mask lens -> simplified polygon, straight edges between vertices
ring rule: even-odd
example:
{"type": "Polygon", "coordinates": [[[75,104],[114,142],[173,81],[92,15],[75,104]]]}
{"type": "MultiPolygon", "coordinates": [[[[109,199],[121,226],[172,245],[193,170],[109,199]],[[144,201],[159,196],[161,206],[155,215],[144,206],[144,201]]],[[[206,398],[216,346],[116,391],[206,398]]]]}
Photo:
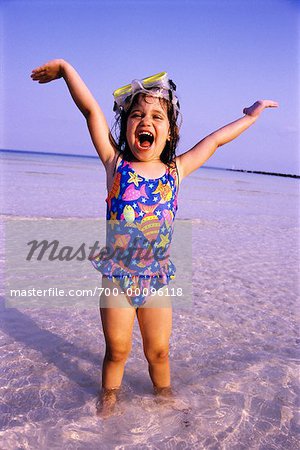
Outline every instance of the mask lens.
{"type": "Polygon", "coordinates": [[[167,73],[165,72],[161,72],[157,74],[143,79],[142,82],[142,83],[145,87],[147,86],[151,86],[155,85],[162,86],[163,84],[163,82],[166,77],[167,73]]]}

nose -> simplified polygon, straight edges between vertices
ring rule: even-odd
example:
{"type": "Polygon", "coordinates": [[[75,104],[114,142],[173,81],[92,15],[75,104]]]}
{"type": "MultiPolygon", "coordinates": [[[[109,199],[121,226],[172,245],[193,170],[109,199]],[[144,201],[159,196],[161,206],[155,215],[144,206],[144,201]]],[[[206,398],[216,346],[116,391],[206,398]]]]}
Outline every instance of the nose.
{"type": "Polygon", "coordinates": [[[146,115],[142,118],[141,124],[142,122],[142,124],[147,126],[148,124],[150,127],[151,122],[150,120],[150,116],[146,115]]]}

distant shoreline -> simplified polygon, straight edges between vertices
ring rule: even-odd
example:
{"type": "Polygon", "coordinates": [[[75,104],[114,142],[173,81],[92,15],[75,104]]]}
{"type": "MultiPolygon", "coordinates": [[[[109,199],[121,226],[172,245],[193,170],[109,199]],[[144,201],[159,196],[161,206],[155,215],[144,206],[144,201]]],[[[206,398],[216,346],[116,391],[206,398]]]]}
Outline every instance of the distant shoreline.
{"type": "MultiPolygon", "coordinates": [[[[98,156],[88,155],[58,153],[54,152],[29,151],[22,150],[0,149],[0,153],[13,153],[38,155],[53,156],[70,157],[85,158],[94,159],[98,159],[98,156]]],[[[259,174],[294,178],[299,179],[300,175],[279,173],[274,172],[258,171],[243,169],[235,169],[215,167],[203,165],[202,167],[208,169],[227,171],[239,172],[259,174]]]]}

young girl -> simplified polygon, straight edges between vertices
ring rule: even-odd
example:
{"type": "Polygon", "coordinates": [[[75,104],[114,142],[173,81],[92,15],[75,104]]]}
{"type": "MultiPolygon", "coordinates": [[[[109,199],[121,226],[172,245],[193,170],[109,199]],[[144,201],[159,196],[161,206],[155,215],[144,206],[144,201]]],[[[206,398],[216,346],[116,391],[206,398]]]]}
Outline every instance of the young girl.
{"type": "Polygon", "coordinates": [[[233,140],[254,123],[265,108],[279,106],[276,102],[269,100],[256,101],[252,106],[243,110],[244,116],[205,137],[190,150],[178,156],[175,152],[179,137],[178,119],[179,115],[179,104],[174,84],[164,72],[140,81],[136,80],[114,92],[116,116],[120,129],[118,143],[113,139],[102,110],[74,68],[63,59],[55,59],[33,70],[31,76],[32,80],[44,83],[63,77],[74,101],[84,116],[95,148],[106,170],[107,180],[107,247],[92,259],[92,264],[103,274],[102,281],[103,293],[100,299],[100,311],[106,347],[102,373],[102,388],[97,407],[105,416],[111,412],[116,401],[116,395],[121,385],[125,364],[131,349],[134,319],[137,314],[143,341],[143,346],[155,394],[170,395],[169,341],[172,327],[172,310],[167,287],[175,272],[175,267],[169,259],[169,251],[177,205],[177,197],[179,185],[185,177],[203,165],[219,147],[233,140]]]}

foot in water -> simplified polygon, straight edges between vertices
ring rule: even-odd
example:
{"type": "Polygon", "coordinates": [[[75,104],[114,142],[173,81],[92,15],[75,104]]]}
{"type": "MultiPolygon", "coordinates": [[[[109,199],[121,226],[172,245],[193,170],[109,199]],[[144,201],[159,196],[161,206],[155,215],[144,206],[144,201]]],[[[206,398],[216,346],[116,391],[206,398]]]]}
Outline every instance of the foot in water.
{"type": "Polygon", "coordinates": [[[171,386],[163,387],[159,388],[154,386],[154,393],[157,397],[158,396],[169,398],[171,398],[175,395],[174,394],[172,390],[171,386]]]}
{"type": "Polygon", "coordinates": [[[154,387],[154,394],[156,398],[155,401],[158,404],[160,404],[165,407],[165,406],[170,407],[175,410],[183,412],[186,414],[190,411],[190,407],[189,402],[180,398],[178,392],[174,391],[170,386],[161,388],[154,387]]]}
{"type": "Polygon", "coordinates": [[[155,403],[161,404],[167,406],[167,405],[171,406],[173,405],[175,400],[174,393],[171,387],[171,386],[159,388],[154,386],[155,403]]]}
{"type": "Polygon", "coordinates": [[[106,418],[112,415],[115,409],[115,404],[116,406],[118,391],[119,393],[119,388],[108,389],[104,388],[103,388],[99,395],[96,405],[96,410],[97,416],[99,416],[103,418],[106,418]]]}

